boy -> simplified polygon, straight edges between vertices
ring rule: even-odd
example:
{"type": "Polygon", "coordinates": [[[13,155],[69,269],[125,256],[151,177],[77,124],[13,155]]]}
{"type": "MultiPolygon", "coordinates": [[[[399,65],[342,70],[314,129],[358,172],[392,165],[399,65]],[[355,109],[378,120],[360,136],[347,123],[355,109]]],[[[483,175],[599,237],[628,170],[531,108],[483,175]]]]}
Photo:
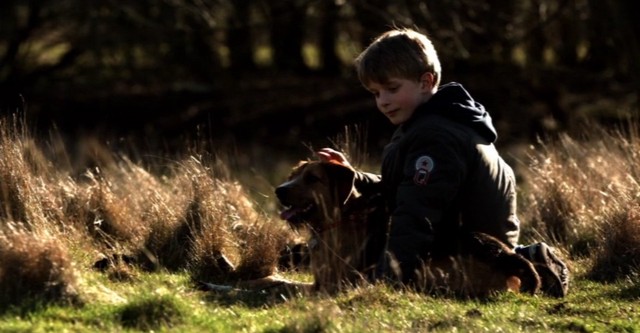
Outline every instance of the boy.
{"type": "MultiPolygon", "coordinates": [[[[520,223],[516,213],[516,183],[512,169],[499,155],[493,144],[498,137],[491,118],[482,105],[476,102],[459,83],[450,83],[440,86],[441,68],[435,48],[425,35],[411,29],[393,29],[379,36],[355,60],[358,77],[365,88],[374,95],[377,107],[397,128],[390,142],[384,149],[380,176],[359,172],[357,186],[381,186],[387,197],[391,217],[387,249],[377,268],[376,277],[409,284],[419,279],[418,273],[422,259],[452,252],[456,237],[463,232],[483,232],[498,238],[534,263],[542,280],[542,289],[552,296],[563,297],[567,294],[569,274],[567,267],[544,242],[525,247],[518,245],[520,223]]],[[[343,154],[328,147],[317,152],[321,159],[334,159],[349,164],[343,154]]]]}

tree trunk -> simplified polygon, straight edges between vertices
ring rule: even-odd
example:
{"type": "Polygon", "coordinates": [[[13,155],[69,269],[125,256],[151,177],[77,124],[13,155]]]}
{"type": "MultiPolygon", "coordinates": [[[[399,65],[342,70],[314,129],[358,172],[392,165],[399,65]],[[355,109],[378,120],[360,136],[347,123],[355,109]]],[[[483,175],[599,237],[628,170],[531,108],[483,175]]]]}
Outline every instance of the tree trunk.
{"type": "Polygon", "coordinates": [[[256,68],[253,55],[252,39],[249,18],[251,9],[249,0],[238,0],[233,3],[234,9],[229,15],[228,23],[229,29],[227,32],[227,45],[229,49],[230,55],[231,70],[237,73],[253,71],[256,68]]]}
{"type": "Polygon", "coordinates": [[[266,2],[270,14],[271,32],[271,43],[273,50],[274,63],[277,70],[296,72],[304,72],[308,70],[303,58],[302,54],[304,38],[304,29],[306,1],[286,0],[266,2]]]}
{"type": "Polygon", "coordinates": [[[362,27],[361,42],[364,47],[368,46],[373,40],[376,37],[382,33],[392,28],[393,23],[386,10],[388,5],[387,0],[355,0],[353,4],[355,9],[355,14],[362,27]]]}
{"type": "Polygon", "coordinates": [[[319,45],[322,59],[322,71],[328,74],[337,74],[340,72],[341,66],[340,60],[337,54],[336,44],[338,36],[337,25],[339,8],[334,1],[321,1],[322,8],[321,9],[322,15],[320,27],[320,41],[319,45]]]}

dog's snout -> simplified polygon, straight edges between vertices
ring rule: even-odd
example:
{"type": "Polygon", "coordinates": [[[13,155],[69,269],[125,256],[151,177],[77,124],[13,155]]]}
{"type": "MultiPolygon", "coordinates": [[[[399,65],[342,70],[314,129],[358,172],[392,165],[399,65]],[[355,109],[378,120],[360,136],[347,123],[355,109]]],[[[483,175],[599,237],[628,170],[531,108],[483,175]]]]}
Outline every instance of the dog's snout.
{"type": "Polygon", "coordinates": [[[286,185],[280,185],[275,189],[275,193],[279,201],[280,200],[282,202],[286,202],[287,194],[289,187],[286,185]]]}

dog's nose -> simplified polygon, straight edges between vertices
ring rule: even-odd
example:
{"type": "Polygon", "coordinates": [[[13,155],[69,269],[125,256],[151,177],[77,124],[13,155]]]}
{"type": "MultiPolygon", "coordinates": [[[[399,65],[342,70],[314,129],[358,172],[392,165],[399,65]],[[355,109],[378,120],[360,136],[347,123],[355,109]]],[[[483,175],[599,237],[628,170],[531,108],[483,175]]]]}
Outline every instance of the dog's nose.
{"type": "Polygon", "coordinates": [[[285,201],[286,195],[288,188],[288,187],[284,185],[280,185],[282,186],[278,186],[275,190],[275,193],[277,197],[281,202],[284,201],[285,201]]]}

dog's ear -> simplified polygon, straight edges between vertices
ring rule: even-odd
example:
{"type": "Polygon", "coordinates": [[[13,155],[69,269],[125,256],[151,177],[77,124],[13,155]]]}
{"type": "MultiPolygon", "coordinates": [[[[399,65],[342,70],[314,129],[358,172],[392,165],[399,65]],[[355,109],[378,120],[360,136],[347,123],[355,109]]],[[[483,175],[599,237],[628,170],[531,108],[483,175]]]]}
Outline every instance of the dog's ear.
{"type": "Polygon", "coordinates": [[[292,169],[288,177],[287,177],[289,180],[297,175],[301,173],[305,166],[309,164],[309,161],[305,160],[300,160],[292,169]]]}
{"type": "Polygon", "coordinates": [[[355,170],[339,163],[330,162],[324,164],[331,183],[331,190],[335,191],[338,199],[341,204],[344,204],[350,197],[353,192],[355,180],[355,170]]]}

